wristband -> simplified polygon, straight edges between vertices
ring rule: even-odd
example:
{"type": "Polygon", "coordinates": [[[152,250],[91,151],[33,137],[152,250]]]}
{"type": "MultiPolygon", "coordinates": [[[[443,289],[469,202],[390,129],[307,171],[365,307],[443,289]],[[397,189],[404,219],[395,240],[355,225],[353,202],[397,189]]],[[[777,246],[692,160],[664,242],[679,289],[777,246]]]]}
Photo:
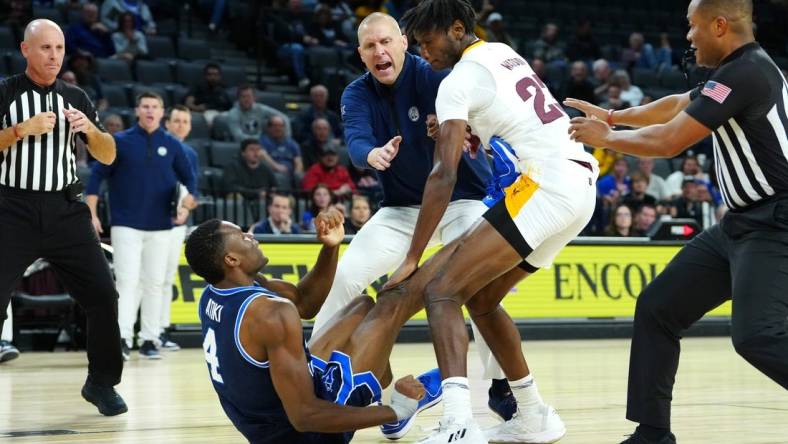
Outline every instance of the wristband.
{"type": "Polygon", "coordinates": [[[607,113],[607,118],[606,122],[610,127],[614,127],[615,126],[612,121],[612,117],[614,112],[614,109],[609,109],[607,113]]]}

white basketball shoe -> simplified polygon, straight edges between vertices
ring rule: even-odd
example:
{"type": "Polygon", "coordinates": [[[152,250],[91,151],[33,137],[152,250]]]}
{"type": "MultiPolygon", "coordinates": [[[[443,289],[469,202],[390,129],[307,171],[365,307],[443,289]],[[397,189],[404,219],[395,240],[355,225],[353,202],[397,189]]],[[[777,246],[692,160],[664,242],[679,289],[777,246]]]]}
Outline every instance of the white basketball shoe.
{"type": "Polygon", "coordinates": [[[480,428],[474,419],[470,418],[464,421],[456,421],[453,417],[440,419],[439,428],[428,436],[418,441],[418,444],[487,444],[488,442],[480,428]]]}
{"type": "Polygon", "coordinates": [[[547,444],[557,442],[566,434],[566,427],[555,409],[549,405],[543,404],[537,412],[524,415],[519,411],[510,420],[485,430],[484,433],[489,443],[514,443],[547,444]]]}

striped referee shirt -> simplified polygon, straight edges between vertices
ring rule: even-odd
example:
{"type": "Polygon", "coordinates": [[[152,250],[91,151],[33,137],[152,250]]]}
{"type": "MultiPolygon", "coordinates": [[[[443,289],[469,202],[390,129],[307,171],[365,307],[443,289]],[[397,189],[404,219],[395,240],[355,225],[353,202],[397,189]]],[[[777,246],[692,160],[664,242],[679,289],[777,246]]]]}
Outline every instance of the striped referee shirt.
{"type": "Polygon", "coordinates": [[[732,209],[744,209],[756,202],[778,194],[788,194],[788,84],[777,66],[757,42],[752,42],[741,47],[726,57],[708,81],[692,91],[690,104],[685,111],[713,132],[714,157],[717,182],[726,205],[732,209]]]}
{"type": "Polygon", "coordinates": [[[84,133],[75,133],[70,130],[70,126],[62,111],[64,109],[79,109],[103,132],[103,128],[99,123],[96,109],[83,90],[58,79],[54,84],[44,87],[34,84],[24,73],[12,76],[0,82],[0,127],[7,128],[24,121],[42,112],[51,111],[57,116],[56,123],[52,132],[38,136],[29,136],[0,151],[0,186],[37,191],[59,191],[77,181],[76,171],[75,134],[87,141],[84,133]]]}

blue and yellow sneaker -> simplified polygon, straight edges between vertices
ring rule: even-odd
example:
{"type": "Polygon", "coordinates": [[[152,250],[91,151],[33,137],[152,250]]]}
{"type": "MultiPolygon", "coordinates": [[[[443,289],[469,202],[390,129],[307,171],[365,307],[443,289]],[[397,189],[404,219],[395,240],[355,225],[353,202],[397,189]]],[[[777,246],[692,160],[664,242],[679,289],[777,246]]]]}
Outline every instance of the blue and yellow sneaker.
{"type": "Polygon", "coordinates": [[[441,379],[439,369],[435,368],[420,375],[417,378],[424,386],[426,394],[420,401],[416,413],[412,416],[393,423],[385,424],[380,426],[382,432],[385,437],[391,440],[397,440],[405,436],[412,427],[416,417],[420,412],[429,408],[441,401],[442,395],[441,379]]]}

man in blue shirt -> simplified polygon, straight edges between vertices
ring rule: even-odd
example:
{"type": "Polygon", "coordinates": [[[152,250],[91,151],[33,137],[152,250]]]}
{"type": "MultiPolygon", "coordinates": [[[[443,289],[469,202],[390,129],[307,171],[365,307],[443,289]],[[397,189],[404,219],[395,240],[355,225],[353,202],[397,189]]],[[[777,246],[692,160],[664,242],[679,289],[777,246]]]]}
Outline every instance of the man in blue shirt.
{"type": "Polygon", "coordinates": [[[124,359],[128,359],[137,311],[141,306],[140,356],[150,359],[160,359],[158,350],[162,287],[165,280],[167,254],[163,251],[168,243],[173,222],[173,198],[179,182],[185,185],[189,192],[183,200],[183,205],[193,208],[196,189],[196,178],[180,141],[161,128],[160,124],[164,114],[163,101],[156,93],[146,92],[138,97],[136,110],[138,124],[114,135],[117,147],[117,157],[111,165],[95,164],[87,188],[87,202],[93,216],[93,221],[98,233],[102,233],[96,210],[100,185],[105,178],[108,182],[116,283],[119,295],[118,315],[124,359]]]}
{"type": "Polygon", "coordinates": [[[289,190],[294,182],[299,184],[304,172],[304,164],[300,149],[295,140],[287,135],[287,121],[280,116],[272,115],[267,122],[265,133],[260,136],[260,143],[263,148],[263,159],[275,174],[279,185],[289,190]]]}
{"type": "MultiPolygon", "coordinates": [[[[376,170],[384,195],[380,210],[363,226],[341,258],[332,289],[315,321],[314,331],[319,331],[333,315],[380,277],[402,263],[414,233],[426,181],[433,168],[434,140],[428,135],[427,126],[434,118],[436,97],[439,85],[448,72],[435,72],[422,58],[406,53],[407,39],[402,34],[396,21],[388,15],[376,13],[366,18],[359,27],[359,52],[369,72],[352,82],[344,91],[341,104],[345,138],[351,159],[357,167],[376,170]]],[[[492,177],[489,165],[484,155],[474,158],[466,154],[459,163],[457,179],[448,208],[429,244],[447,244],[468,229],[488,208],[482,201],[492,177]]],[[[516,408],[503,372],[472,323],[485,370],[484,377],[494,380],[489,392],[489,405],[496,414],[507,420],[511,418],[516,408]]],[[[501,282],[485,291],[506,292],[527,273],[524,269],[521,276],[510,275],[510,282],[501,282]]],[[[384,428],[384,434],[395,436],[408,425],[402,420],[399,425],[384,428]]]]}

